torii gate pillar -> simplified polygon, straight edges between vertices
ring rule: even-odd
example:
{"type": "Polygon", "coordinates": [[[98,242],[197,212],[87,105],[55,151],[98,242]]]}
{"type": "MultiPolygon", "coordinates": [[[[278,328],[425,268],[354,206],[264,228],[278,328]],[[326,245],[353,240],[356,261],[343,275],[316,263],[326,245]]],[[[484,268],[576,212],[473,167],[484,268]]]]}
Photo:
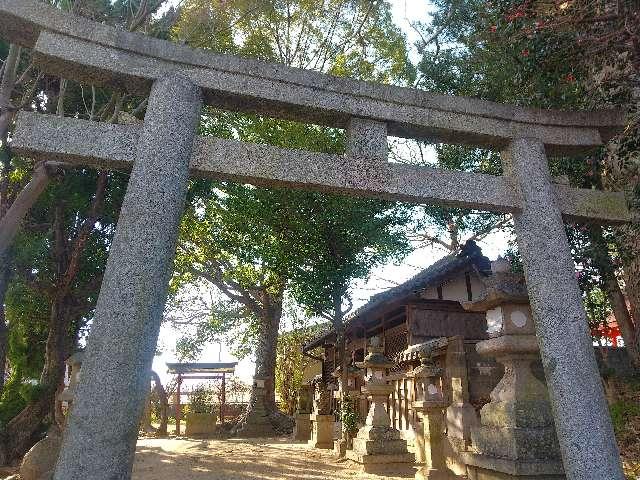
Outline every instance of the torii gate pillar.
{"type": "Polygon", "coordinates": [[[540,141],[533,139],[517,139],[512,141],[503,154],[503,163],[506,176],[512,180],[514,189],[520,193],[522,200],[522,211],[513,214],[519,250],[523,260],[526,280],[544,369],[566,476],[570,480],[586,480],[594,478],[594,465],[598,468],[597,478],[620,480],[624,478],[619,461],[620,457],[614,435],[595,357],[587,320],[575,274],[575,269],[560,211],[554,194],[544,146],[540,141]]]}
{"type": "Polygon", "coordinates": [[[157,80],[152,89],[143,130],[110,252],[87,346],[83,374],[54,475],[54,480],[106,480],[130,478],[138,430],[138,420],[141,416],[147,391],[148,374],[154,355],[171,273],[179,223],[183,212],[189,174],[189,163],[201,107],[201,91],[185,77],[174,74],[157,80]]]}

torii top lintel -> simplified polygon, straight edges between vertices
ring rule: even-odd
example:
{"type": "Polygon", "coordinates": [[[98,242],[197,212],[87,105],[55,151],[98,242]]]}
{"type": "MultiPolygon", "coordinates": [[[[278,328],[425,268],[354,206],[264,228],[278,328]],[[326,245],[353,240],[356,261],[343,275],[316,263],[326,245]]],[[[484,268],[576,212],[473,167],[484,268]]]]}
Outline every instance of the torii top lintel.
{"type": "Polygon", "coordinates": [[[170,71],[180,71],[203,89],[206,103],[231,110],[256,112],[271,116],[344,128],[352,116],[386,122],[389,135],[501,149],[513,138],[525,136],[538,138],[545,144],[548,154],[576,153],[601,145],[625,124],[620,111],[580,112],[554,111],[524,108],[468,98],[441,95],[413,89],[340,78],[325,74],[228,55],[215,54],[121,30],[73,16],[34,0],[0,0],[0,33],[5,39],[34,49],[34,61],[49,73],[80,81],[109,85],[134,93],[147,93],[154,80],[170,71]]]}

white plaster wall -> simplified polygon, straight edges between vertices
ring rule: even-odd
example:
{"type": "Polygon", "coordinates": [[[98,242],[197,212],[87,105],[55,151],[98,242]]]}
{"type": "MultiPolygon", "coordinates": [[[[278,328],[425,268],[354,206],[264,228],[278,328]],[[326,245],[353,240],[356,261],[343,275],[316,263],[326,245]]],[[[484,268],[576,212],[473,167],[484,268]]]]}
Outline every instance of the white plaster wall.
{"type": "MultiPolygon", "coordinates": [[[[467,292],[466,281],[464,273],[462,273],[442,283],[442,300],[463,301],[468,301],[467,292]]],[[[484,292],[484,285],[474,270],[470,274],[472,295],[472,299],[475,300],[479,298],[484,292]]],[[[427,299],[438,299],[437,285],[426,288],[421,297],[427,299]]]]}

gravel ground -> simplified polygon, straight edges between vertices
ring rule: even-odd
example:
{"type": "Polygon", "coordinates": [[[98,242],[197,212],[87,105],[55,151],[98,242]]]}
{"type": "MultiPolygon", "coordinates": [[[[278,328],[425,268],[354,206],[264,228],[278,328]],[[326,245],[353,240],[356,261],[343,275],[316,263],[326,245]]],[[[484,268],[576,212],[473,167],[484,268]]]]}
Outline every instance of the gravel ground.
{"type": "Polygon", "coordinates": [[[293,443],[288,439],[236,439],[214,440],[172,439],[148,439],[139,439],[134,469],[133,480],[163,480],[170,478],[185,480],[251,480],[259,479],[272,480],[288,479],[331,480],[379,479],[399,480],[400,477],[380,477],[358,473],[354,463],[336,460],[331,451],[310,448],[302,443],[293,443]]]}

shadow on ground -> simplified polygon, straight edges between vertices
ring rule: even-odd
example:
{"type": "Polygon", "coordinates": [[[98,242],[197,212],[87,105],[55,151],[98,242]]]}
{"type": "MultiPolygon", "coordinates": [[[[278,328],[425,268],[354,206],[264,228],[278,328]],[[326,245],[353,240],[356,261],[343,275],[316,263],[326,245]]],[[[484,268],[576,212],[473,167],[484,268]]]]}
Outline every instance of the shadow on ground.
{"type": "MultiPolygon", "coordinates": [[[[304,443],[295,443],[288,440],[268,439],[187,440],[177,439],[144,439],[139,442],[134,470],[133,480],[158,480],[168,478],[179,478],[183,480],[248,480],[260,479],[271,480],[288,479],[331,480],[382,478],[374,476],[361,474],[353,466],[335,459],[331,452],[308,448],[304,443]]],[[[389,480],[401,477],[383,477],[389,480]]]]}

